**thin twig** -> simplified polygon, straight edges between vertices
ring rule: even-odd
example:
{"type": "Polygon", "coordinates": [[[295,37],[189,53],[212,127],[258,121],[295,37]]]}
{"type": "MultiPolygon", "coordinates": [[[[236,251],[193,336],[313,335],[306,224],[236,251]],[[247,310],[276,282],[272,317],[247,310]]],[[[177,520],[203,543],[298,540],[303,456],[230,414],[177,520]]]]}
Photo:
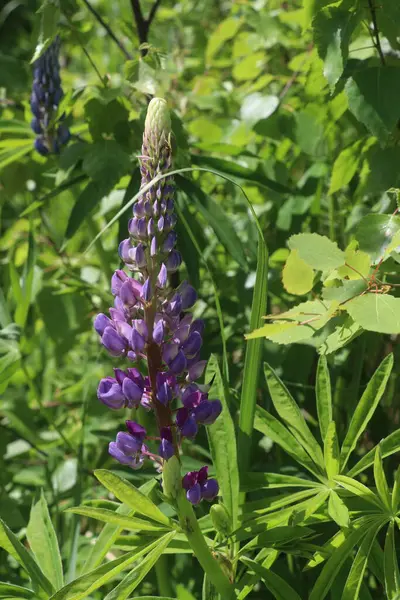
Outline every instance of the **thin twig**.
{"type": "Polygon", "coordinates": [[[377,23],[376,12],[375,7],[373,4],[373,0],[368,0],[369,7],[371,15],[374,31],[375,40],[374,43],[380,57],[381,62],[385,67],[385,58],[383,53],[379,36],[379,31],[377,23]]]}
{"type": "Polygon", "coordinates": [[[148,26],[149,28],[152,22],[161,3],[161,0],[156,0],[153,5],[150,11],[148,19],[147,20],[148,26]]]}
{"type": "Polygon", "coordinates": [[[117,45],[128,60],[132,60],[133,57],[125,47],[123,43],[119,40],[112,30],[110,26],[105,22],[101,16],[96,10],[89,2],[88,0],[82,0],[88,9],[107,32],[111,38],[117,45]]]}
{"type": "MultiPolygon", "coordinates": [[[[155,0],[155,1],[150,11],[148,18],[144,18],[140,3],[140,0],[131,0],[132,11],[133,11],[135,21],[140,45],[144,44],[148,42],[148,38],[149,30],[151,24],[155,17],[157,11],[161,3],[161,0],[155,0]]],[[[143,48],[141,51],[141,55],[144,56],[147,54],[147,49],[143,48]]]]}

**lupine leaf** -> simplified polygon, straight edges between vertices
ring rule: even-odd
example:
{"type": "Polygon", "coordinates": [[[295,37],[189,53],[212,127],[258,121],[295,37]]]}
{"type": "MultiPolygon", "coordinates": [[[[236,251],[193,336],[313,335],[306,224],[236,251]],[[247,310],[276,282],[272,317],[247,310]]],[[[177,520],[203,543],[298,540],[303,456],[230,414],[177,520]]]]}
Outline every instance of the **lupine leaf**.
{"type": "MultiPolygon", "coordinates": [[[[380,446],[383,459],[399,451],[400,451],[400,429],[398,429],[385,438],[381,439],[380,446]]],[[[374,464],[374,459],[377,446],[376,446],[366,454],[365,454],[347,474],[352,477],[353,477],[374,464]]]]}
{"type": "Polygon", "coordinates": [[[60,552],[57,538],[44,495],[42,490],[40,497],[36,503],[32,506],[29,523],[27,529],[27,538],[32,551],[42,571],[52,584],[55,590],[61,589],[63,582],[63,571],[60,552]]]}
{"type": "Polygon", "coordinates": [[[344,588],[341,600],[358,600],[360,589],[362,584],[365,571],[373,544],[378,533],[385,521],[383,519],[372,526],[371,526],[360,545],[359,549],[353,562],[344,588]]]}
{"type": "MultiPolygon", "coordinates": [[[[244,600],[253,589],[254,587],[259,581],[261,577],[257,573],[253,575],[248,571],[242,578],[239,583],[240,591],[237,597],[238,600],[244,600]]],[[[264,549],[257,554],[255,558],[255,562],[265,568],[269,570],[279,555],[279,551],[272,549],[264,549]]]]}
{"type": "Polygon", "coordinates": [[[34,599],[35,594],[32,590],[17,585],[6,583],[0,583],[0,598],[15,598],[34,599]]]}
{"type": "Polygon", "coordinates": [[[267,436],[284,449],[293,459],[301,464],[309,470],[313,474],[318,477],[318,470],[316,466],[311,460],[309,456],[293,435],[273,416],[259,406],[256,407],[255,428],[256,429],[267,436]]]}
{"type": "MultiPolygon", "coordinates": [[[[116,525],[110,523],[105,525],[91,549],[82,569],[81,574],[87,573],[97,567],[101,562],[123,529],[116,525]]],[[[139,489],[144,495],[148,495],[158,485],[156,480],[152,479],[141,486],[139,489]]],[[[124,516],[133,516],[135,512],[134,510],[124,504],[121,504],[114,513],[124,516]]]]}
{"type": "Polygon", "coordinates": [[[265,362],[264,367],[264,372],[268,387],[275,409],[288,428],[304,448],[315,463],[322,468],[325,466],[321,449],[310,430],[299,408],[287,388],[269,365],[265,362]]]}
{"type": "Polygon", "coordinates": [[[362,498],[366,501],[373,504],[377,507],[382,510],[382,503],[374,492],[366,486],[356,480],[343,475],[339,475],[333,478],[336,482],[349,491],[353,494],[362,498]]]}
{"type": "Polygon", "coordinates": [[[388,528],[385,541],[384,552],[384,566],[385,586],[387,598],[390,599],[394,597],[400,590],[400,576],[397,556],[394,535],[394,529],[395,523],[391,521],[388,528]]]}
{"type": "Polygon", "coordinates": [[[322,440],[325,440],[328,428],[332,420],[332,401],[331,384],[329,371],[327,361],[325,357],[320,357],[318,362],[316,380],[316,400],[319,426],[322,440]]]}
{"type": "Polygon", "coordinates": [[[328,509],[328,513],[333,520],[341,527],[349,527],[349,513],[347,508],[343,501],[334,490],[331,490],[329,496],[328,509]]]}
{"type": "Polygon", "coordinates": [[[392,510],[395,514],[399,511],[400,505],[400,465],[397,469],[394,480],[394,484],[392,492],[392,510]]]}
{"type": "Polygon", "coordinates": [[[40,587],[48,594],[52,594],[54,590],[52,585],[26,548],[21,543],[4,522],[0,518],[0,546],[18,562],[22,565],[25,570],[34,583],[40,587]]]}
{"type": "Polygon", "coordinates": [[[65,586],[50,598],[50,600],[82,600],[91,595],[91,593],[115,578],[116,576],[153,549],[158,546],[158,540],[144,548],[127,553],[89,572],[73,581],[65,586]]]}
{"type": "Polygon", "coordinates": [[[241,490],[246,491],[254,491],[260,489],[286,488],[295,487],[313,488],[319,485],[312,481],[293,476],[276,473],[249,472],[251,473],[244,474],[241,478],[241,490]]]}
{"type": "Polygon", "coordinates": [[[361,528],[351,532],[341,545],[339,550],[335,551],[325,564],[319,576],[316,581],[309,597],[309,600],[323,600],[328,593],[336,576],[356,544],[365,536],[368,530],[361,528]]]}
{"type": "Polygon", "coordinates": [[[393,365],[393,355],[389,354],[381,363],[370,380],[355,410],[352,418],[344,441],[341,450],[341,468],[342,472],[346,465],[350,455],[354,449],[359,438],[365,429],[373,414],[385,390],[393,365]]]}
{"type": "Polygon", "coordinates": [[[138,513],[144,515],[153,520],[167,526],[170,526],[170,519],[145,495],[134,486],[124,479],[109,471],[101,469],[95,471],[95,475],[99,481],[121,501],[133,509],[138,513]]]}
{"type": "Polygon", "coordinates": [[[336,425],[334,421],[331,421],[328,428],[324,441],[324,456],[325,466],[327,473],[328,477],[331,479],[339,473],[340,467],[340,452],[336,429],[336,425]]]}
{"type": "Polygon", "coordinates": [[[147,555],[131,572],[127,574],[119,584],[106,596],[104,600],[126,600],[132,591],[134,591],[154,565],[175,535],[174,531],[168,533],[157,541],[157,544],[147,555]]]}
{"type": "Polygon", "coordinates": [[[382,503],[385,505],[389,512],[391,512],[391,500],[390,493],[385,474],[383,467],[382,456],[379,444],[375,452],[374,465],[374,477],[377,490],[378,494],[381,499],[382,503]]]}
{"type": "Polygon", "coordinates": [[[99,520],[106,523],[114,524],[123,529],[138,531],[164,531],[170,529],[168,528],[159,526],[151,522],[136,517],[124,516],[113,511],[101,508],[96,508],[81,506],[67,509],[66,512],[70,512],[91,518],[99,520]]]}
{"type": "Polygon", "coordinates": [[[301,600],[300,596],[297,593],[286,581],[272,571],[263,567],[254,561],[242,556],[241,561],[250,569],[258,573],[268,589],[274,596],[276,600],[301,600]]]}
{"type": "Polygon", "coordinates": [[[240,553],[241,554],[248,551],[253,548],[277,546],[298,540],[313,534],[315,531],[307,527],[293,526],[285,526],[281,527],[276,527],[263,533],[257,535],[249,542],[241,548],[240,553]]]}
{"type": "Polygon", "coordinates": [[[239,499],[239,477],[237,463],[237,456],[236,439],[234,426],[227,402],[224,383],[217,359],[213,354],[209,360],[206,372],[206,381],[214,379],[214,381],[210,391],[211,397],[216,397],[222,402],[223,408],[222,413],[212,426],[207,427],[207,432],[211,453],[224,503],[232,519],[234,529],[237,523],[239,499]]]}

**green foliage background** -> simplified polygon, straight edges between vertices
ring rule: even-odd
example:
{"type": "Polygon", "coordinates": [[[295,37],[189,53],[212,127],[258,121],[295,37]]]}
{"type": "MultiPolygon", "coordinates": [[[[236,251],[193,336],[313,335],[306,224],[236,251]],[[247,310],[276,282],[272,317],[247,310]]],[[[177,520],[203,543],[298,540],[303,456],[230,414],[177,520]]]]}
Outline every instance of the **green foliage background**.
{"type": "MultiPolygon", "coordinates": [[[[244,336],[262,325],[261,315],[283,313],[302,301],[323,297],[327,273],[316,265],[308,289],[298,291],[298,281],[281,279],[293,235],[312,232],[328,238],[344,251],[353,240],[370,258],[362,283],[379,266],[380,285],[399,284],[399,219],[396,215],[400,177],[400,6],[396,0],[288,1],[162,0],[149,28],[148,45],[142,46],[129,0],[91,2],[124,48],[117,45],[84,1],[45,2],[27,1],[3,3],[0,13],[0,278],[0,413],[0,517],[23,539],[33,499],[44,489],[64,559],[70,557],[67,581],[78,574],[101,525],[63,510],[105,496],[92,471],[108,467],[140,486],[154,476],[152,466],[131,474],[108,459],[107,447],[125,416],[108,412],[96,399],[97,382],[114,366],[99,347],[91,318],[110,304],[109,277],[119,265],[117,245],[125,235],[129,209],[97,239],[97,235],[137,192],[140,182],[137,163],[147,102],[152,95],[165,97],[173,112],[175,168],[201,167],[212,170],[178,174],[179,246],[185,262],[179,278],[188,278],[200,291],[195,313],[206,320],[203,355],[217,354],[229,383],[229,408],[238,434],[238,456],[242,471],[302,476],[303,471],[291,455],[285,454],[263,425],[252,434],[253,396],[261,408],[274,412],[273,395],[262,378],[262,360],[271,364],[293,395],[315,437],[324,442],[318,430],[315,387],[318,351],[347,317],[333,311],[312,338],[245,342],[244,336]],[[74,136],[60,155],[43,158],[33,151],[29,101],[32,57],[58,32],[61,37],[63,107],[74,136]],[[259,233],[243,192],[255,209],[269,253],[268,266],[257,245],[259,233]],[[257,266],[261,283],[268,283],[268,302],[252,305],[257,266]],[[253,354],[244,374],[246,345],[253,354]]],[[[397,287],[380,296],[375,314],[351,314],[359,335],[347,345],[337,343],[328,354],[333,390],[332,410],[339,440],[344,440],[357,403],[381,360],[392,351],[399,366],[400,313],[397,287]]],[[[141,595],[156,594],[187,600],[199,597],[203,575],[193,564],[190,553],[164,557],[139,588],[141,595]]],[[[383,396],[359,441],[353,463],[399,427],[400,385],[396,366],[383,396]]],[[[318,575],[317,569],[303,570],[307,547],[277,558],[274,570],[307,599],[318,575]]],[[[184,447],[183,468],[190,470],[212,461],[205,434],[184,447]]],[[[23,586],[28,581],[16,561],[0,551],[0,579],[23,586]]],[[[385,582],[370,568],[361,598],[383,598],[385,582]]],[[[277,494],[247,483],[252,503],[277,494]]],[[[342,571],[332,584],[331,598],[340,598],[347,574],[342,571]]],[[[384,462],[391,483],[398,458],[394,450],[384,462]]],[[[249,598],[278,597],[269,588],[255,587],[249,598]]],[[[322,545],[339,527],[332,521],[317,542],[322,545]]],[[[361,482],[375,488],[371,470],[362,472],[361,482]]],[[[353,284],[346,272],[334,286],[353,284]]],[[[148,16],[154,3],[142,1],[143,14],[148,16]]],[[[259,287],[255,302],[264,295],[259,287]]],[[[326,255],[314,246],[316,256],[326,255]]],[[[90,598],[105,597],[96,591],[90,598]]]]}

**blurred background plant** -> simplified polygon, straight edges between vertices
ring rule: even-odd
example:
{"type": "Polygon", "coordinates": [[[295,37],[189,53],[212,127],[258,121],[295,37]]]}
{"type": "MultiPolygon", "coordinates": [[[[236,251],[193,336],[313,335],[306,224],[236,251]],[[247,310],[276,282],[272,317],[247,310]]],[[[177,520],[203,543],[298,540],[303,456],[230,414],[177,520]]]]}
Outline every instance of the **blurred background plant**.
{"type": "MultiPolygon", "coordinates": [[[[341,314],[325,320],[313,338],[245,342],[244,335],[261,326],[260,315],[281,313],[326,288],[325,268],[311,262],[311,286],[301,287],[282,269],[295,245],[287,240],[294,234],[318,233],[345,250],[351,242],[371,259],[362,282],[379,266],[380,285],[391,284],[390,297],[398,299],[400,218],[397,214],[399,178],[400,8],[396,0],[327,2],[260,0],[147,1],[49,0],[4,1],[0,13],[0,258],[1,262],[0,319],[1,468],[0,515],[22,539],[34,496],[43,488],[55,524],[62,556],[69,557],[69,580],[80,570],[99,527],[62,510],[105,495],[93,476],[93,470],[109,466],[139,486],[152,478],[151,468],[131,473],[111,463],[106,446],[124,418],[111,415],[96,397],[97,382],[115,363],[101,351],[91,323],[94,315],[107,309],[109,277],[119,265],[114,248],[125,236],[128,211],[96,237],[138,191],[140,183],[138,163],[145,112],[151,96],[165,97],[172,111],[175,168],[201,167],[215,172],[183,172],[176,176],[178,191],[178,247],[185,263],[178,277],[190,280],[200,293],[195,315],[207,321],[203,355],[215,354],[222,360],[233,420],[238,431],[240,471],[246,473],[250,455],[252,471],[299,475],[299,467],[263,430],[252,433],[254,400],[269,411],[273,403],[264,380],[258,376],[262,359],[270,363],[295,398],[312,431],[316,431],[315,384],[318,351],[327,355],[333,382],[332,410],[339,438],[344,439],[357,402],[382,359],[391,351],[399,365],[400,309],[384,304],[375,315],[378,325],[369,332],[370,313],[358,315],[361,325],[342,343],[325,342],[344,322],[341,314]],[[60,72],[64,94],[58,109],[71,133],[69,144],[45,158],[34,150],[30,102],[34,60],[60,35],[60,72]],[[265,249],[256,249],[260,236],[242,191],[254,206],[268,250],[268,303],[262,301],[266,282],[265,249]],[[262,303],[251,310],[257,267],[264,265],[254,297],[262,303]],[[244,374],[246,344],[255,361],[244,374]]],[[[198,597],[202,572],[189,568],[192,558],[184,552],[173,559],[166,554],[141,586],[141,594],[159,594],[185,600],[198,597]]],[[[358,459],[400,426],[398,370],[393,369],[384,395],[357,446],[358,459]]],[[[315,571],[302,572],[303,559],[295,554],[277,561],[276,570],[305,598],[315,571]]],[[[184,469],[195,470],[211,459],[205,434],[184,449],[184,469]]],[[[0,550],[0,579],[21,585],[24,576],[16,561],[0,550]]],[[[368,597],[383,598],[382,582],[370,574],[368,597]]],[[[348,271],[335,278],[334,289],[353,283],[348,271]]],[[[398,461],[394,452],[384,462],[391,475],[398,461]]],[[[375,486],[370,470],[362,473],[364,484],[375,486]]],[[[265,589],[254,589],[250,598],[267,598],[265,589]]],[[[343,577],[335,582],[332,599],[343,584],[343,577]]],[[[257,490],[252,500],[271,493],[257,490]]]]}

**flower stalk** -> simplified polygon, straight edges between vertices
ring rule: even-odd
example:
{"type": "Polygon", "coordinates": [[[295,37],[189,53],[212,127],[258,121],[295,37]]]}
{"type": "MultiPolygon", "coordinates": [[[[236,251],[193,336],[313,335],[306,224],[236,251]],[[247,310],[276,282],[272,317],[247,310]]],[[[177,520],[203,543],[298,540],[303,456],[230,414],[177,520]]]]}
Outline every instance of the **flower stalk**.
{"type": "Polygon", "coordinates": [[[192,286],[186,281],[174,290],[168,287],[168,275],[180,268],[182,257],[175,247],[176,243],[173,176],[164,177],[148,188],[149,183],[159,175],[170,172],[172,163],[170,115],[165,100],[154,98],[149,104],[145,125],[140,163],[142,195],[133,207],[133,217],[128,223],[129,237],[119,245],[119,255],[130,275],[124,270],[117,270],[111,278],[111,290],[115,299],[109,317],[104,314],[97,315],[94,324],[103,345],[112,356],[122,357],[137,366],[124,369],[114,368],[114,376],[101,379],[98,389],[98,399],[112,409],[141,407],[154,412],[158,436],[148,436],[145,428],[133,421],[126,421],[127,431],[118,432],[115,442],[110,443],[109,452],[119,462],[134,469],[140,468],[146,459],[151,459],[161,469],[164,494],[176,509],[180,524],[195,554],[210,580],[225,599],[232,597],[233,589],[217,560],[213,556],[199,527],[192,506],[204,500],[212,502],[219,492],[217,480],[208,477],[208,466],[186,474],[182,480],[180,456],[184,439],[194,439],[200,426],[212,424],[221,413],[222,407],[220,400],[208,398],[209,386],[198,383],[204,372],[207,361],[200,359],[204,323],[194,318],[190,311],[198,296],[192,286]],[[146,445],[154,442],[154,437],[159,438],[158,454],[146,445]]]}

